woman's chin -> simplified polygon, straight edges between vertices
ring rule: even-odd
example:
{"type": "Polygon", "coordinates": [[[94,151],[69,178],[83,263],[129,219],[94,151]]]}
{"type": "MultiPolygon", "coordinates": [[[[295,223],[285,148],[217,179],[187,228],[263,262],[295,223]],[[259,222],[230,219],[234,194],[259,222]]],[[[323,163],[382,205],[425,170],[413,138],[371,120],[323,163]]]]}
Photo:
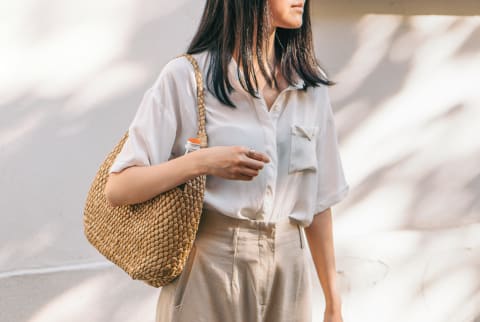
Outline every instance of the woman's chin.
{"type": "Polygon", "coordinates": [[[279,27],[286,29],[296,29],[301,28],[303,23],[303,19],[297,19],[293,20],[293,18],[291,21],[287,21],[283,23],[278,26],[279,27]]]}

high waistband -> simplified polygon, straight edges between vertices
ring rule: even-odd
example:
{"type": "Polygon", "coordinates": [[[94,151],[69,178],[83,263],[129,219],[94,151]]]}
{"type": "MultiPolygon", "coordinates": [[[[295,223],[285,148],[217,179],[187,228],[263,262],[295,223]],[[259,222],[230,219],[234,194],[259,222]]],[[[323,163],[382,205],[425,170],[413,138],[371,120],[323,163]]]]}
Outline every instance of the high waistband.
{"type": "Polygon", "coordinates": [[[293,240],[298,240],[301,249],[305,243],[305,239],[302,232],[302,226],[296,221],[288,217],[284,218],[277,222],[267,222],[260,220],[234,218],[223,214],[216,211],[203,209],[197,236],[201,236],[205,233],[212,237],[217,235],[217,238],[230,240],[232,237],[234,240],[240,236],[244,236],[240,238],[245,238],[253,240],[266,238],[278,242],[287,242],[293,240]]]}
{"type": "Polygon", "coordinates": [[[221,227],[225,228],[229,227],[234,228],[241,228],[258,230],[263,231],[277,230],[276,231],[290,230],[299,226],[299,223],[289,217],[284,218],[276,222],[266,222],[261,220],[257,220],[246,218],[245,219],[235,218],[225,215],[217,211],[208,209],[203,209],[201,219],[202,224],[207,227],[221,227]]]}

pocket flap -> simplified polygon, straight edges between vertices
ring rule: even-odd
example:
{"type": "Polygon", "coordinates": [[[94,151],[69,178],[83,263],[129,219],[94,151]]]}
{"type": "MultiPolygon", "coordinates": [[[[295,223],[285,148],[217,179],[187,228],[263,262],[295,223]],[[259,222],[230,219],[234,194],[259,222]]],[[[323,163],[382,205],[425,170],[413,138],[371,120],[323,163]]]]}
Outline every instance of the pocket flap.
{"type": "Polygon", "coordinates": [[[291,129],[292,133],[298,135],[306,137],[310,140],[314,137],[318,129],[318,126],[305,126],[297,124],[293,124],[291,127],[291,129]]]}

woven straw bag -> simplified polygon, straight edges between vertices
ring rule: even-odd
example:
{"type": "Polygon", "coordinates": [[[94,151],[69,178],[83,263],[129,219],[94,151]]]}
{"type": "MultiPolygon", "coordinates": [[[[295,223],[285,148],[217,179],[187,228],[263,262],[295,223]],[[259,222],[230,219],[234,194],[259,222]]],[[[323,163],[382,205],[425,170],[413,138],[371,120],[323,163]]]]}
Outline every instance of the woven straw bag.
{"type": "MultiPolygon", "coordinates": [[[[138,204],[113,207],[107,202],[104,192],[109,170],[115,159],[121,150],[128,136],[128,130],[119,142],[106,158],[98,171],[89,191],[84,209],[83,221],[84,225],[84,233],[89,241],[102,255],[125,271],[133,280],[140,280],[154,287],[160,287],[169,283],[181,273],[193,244],[197,231],[202,210],[206,179],[205,175],[196,177],[149,200],[138,204]]],[[[198,136],[201,141],[201,148],[205,148],[207,144],[207,137],[205,127],[205,113],[203,80],[196,61],[191,55],[183,54],[194,67],[197,86],[198,124],[198,136]]]]}

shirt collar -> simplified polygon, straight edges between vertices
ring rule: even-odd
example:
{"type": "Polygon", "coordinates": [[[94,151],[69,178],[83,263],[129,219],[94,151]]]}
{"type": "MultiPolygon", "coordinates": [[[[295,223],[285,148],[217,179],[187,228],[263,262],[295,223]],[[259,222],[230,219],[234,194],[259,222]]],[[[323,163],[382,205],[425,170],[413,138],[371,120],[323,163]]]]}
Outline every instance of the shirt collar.
{"type": "MultiPolygon", "coordinates": [[[[232,85],[235,89],[239,89],[244,91],[243,87],[241,85],[239,76],[243,78],[243,72],[239,71],[240,75],[238,75],[237,70],[237,64],[234,58],[232,57],[228,67],[229,76],[230,82],[231,80],[232,85]]],[[[303,89],[305,85],[305,81],[299,77],[299,76],[296,72],[293,78],[295,82],[293,85],[289,85],[286,89],[303,89]]]]}

